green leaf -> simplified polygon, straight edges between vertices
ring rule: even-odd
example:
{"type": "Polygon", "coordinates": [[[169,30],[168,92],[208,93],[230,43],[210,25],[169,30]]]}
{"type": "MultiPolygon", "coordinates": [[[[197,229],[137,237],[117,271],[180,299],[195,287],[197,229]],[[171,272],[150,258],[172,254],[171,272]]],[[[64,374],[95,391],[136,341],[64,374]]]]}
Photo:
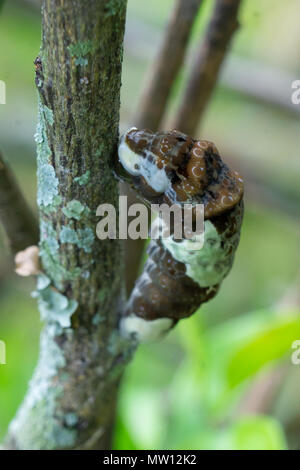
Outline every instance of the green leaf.
{"type": "Polygon", "coordinates": [[[154,389],[148,390],[142,388],[136,391],[131,390],[131,393],[122,397],[119,406],[119,416],[126,425],[127,430],[131,437],[131,440],[136,443],[139,449],[154,449],[160,446],[165,433],[166,421],[164,414],[164,409],[161,394],[154,389]]]}
{"type": "Polygon", "coordinates": [[[296,339],[300,339],[300,319],[293,317],[276,320],[267,328],[257,333],[250,339],[235,350],[228,361],[226,375],[229,386],[233,387],[254,374],[265,365],[275,360],[282,359],[291,353],[291,348],[292,342],[296,339]]]}
{"type": "Polygon", "coordinates": [[[116,428],[114,436],[113,450],[137,450],[138,447],[134,441],[130,432],[123,420],[122,420],[120,416],[117,416],[116,424],[116,428]]]}
{"type": "Polygon", "coordinates": [[[287,448],[285,438],[281,426],[278,421],[270,417],[264,416],[249,416],[241,419],[235,423],[234,423],[224,441],[225,449],[242,450],[283,450],[287,448]]]}

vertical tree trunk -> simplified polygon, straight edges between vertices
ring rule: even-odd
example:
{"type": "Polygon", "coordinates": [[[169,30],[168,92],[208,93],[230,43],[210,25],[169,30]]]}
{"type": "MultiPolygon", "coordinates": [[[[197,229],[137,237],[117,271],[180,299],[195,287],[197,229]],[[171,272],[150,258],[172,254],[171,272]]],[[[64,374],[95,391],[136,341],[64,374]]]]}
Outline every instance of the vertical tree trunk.
{"type": "Polygon", "coordinates": [[[130,345],[122,343],[118,334],[118,319],[123,290],[123,260],[118,240],[99,241],[95,235],[97,206],[102,203],[110,203],[117,207],[117,184],[112,175],[110,165],[115,156],[118,139],[121,69],[126,0],[44,0],[42,11],[42,45],[40,55],[36,61],[36,83],[39,93],[39,119],[36,137],[38,152],[38,201],[40,212],[40,252],[44,275],[39,276],[36,295],[45,325],[41,338],[40,359],[26,398],[12,424],[6,441],[7,447],[23,449],[109,448],[119,380],[124,366],[130,355],[130,345]]]}

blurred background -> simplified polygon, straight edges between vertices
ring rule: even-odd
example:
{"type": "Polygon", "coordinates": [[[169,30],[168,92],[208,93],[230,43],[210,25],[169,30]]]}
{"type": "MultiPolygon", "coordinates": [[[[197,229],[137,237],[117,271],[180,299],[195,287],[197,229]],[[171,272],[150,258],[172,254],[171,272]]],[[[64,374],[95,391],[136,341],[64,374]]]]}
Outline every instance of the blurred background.
{"type": "MultiPolygon", "coordinates": [[[[292,342],[300,338],[299,249],[300,215],[300,136],[299,127],[300,107],[291,103],[292,81],[300,78],[300,30],[298,24],[300,5],[297,0],[243,0],[240,18],[241,26],[236,36],[201,129],[201,137],[215,142],[225,160],[242,174],[246,182],[246,209],[241,241],[232,271],[223,284],[219,294],[190,319],[182,321],[166,339],[157,344],[141,346],[126,372],[121,389],[114,445],[116,449],[271,449],[300,448],[300,366],[291,364],[292,342]]],[[[34,1],[8,0],[0,16],[0,79],[7,83],[7,105],[0,105],[0,147],[12,167],[27,198],[35,210],[36,174],[34,135],[37,117],[37,96],[34,83],[34,61],[40,46],[40,15],[34,1]]],[[[35,282],[14,274],[12,260],[0,231],[0,337],[7,345],[7,365],[0,365],[0,438],[4,435],[8,425],[23,397],[37,359],[39,333],[41,326],[35,300],[30,297],[35,282]]],[[[136,106],[145,77],[159,46],[173,0],[129,0],[122,87],[121,131],[135,124],[129,120],[136,106]]],[[[213,5],[213,0],[206,0],[195,25],[187,65],[191,61],[213,5]]],[[[178,105],[179,92],[186,78],[185,70],[175,85],[170,108],[170,117],[178,105]]]]}

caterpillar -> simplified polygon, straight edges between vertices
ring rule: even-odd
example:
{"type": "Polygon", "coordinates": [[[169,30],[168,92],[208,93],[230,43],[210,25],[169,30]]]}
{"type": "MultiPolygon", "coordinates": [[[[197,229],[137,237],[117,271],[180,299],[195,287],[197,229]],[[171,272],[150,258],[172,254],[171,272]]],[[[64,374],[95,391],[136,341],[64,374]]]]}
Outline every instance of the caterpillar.
{"type": "Polygon", "coordinates": [[[217,293],[221,283],[231,269],[239,241],[243,215],[243,180],[237,172],[230,170],[222,160],[215,145],[207,140],[196,140],[189,136],[176,130],[155,133],[147,129],[141,130],[132,128],[121,137],[118,149],[118,160],[116,171],[119,178],[129,184],[146,204],[177,204],[183,207],[186,203],[203,204],[204,210],[204,246],[198,250],[191,250],[190,240],[175,240],[172,234],[168,237],[150,241],[148,248],[148,258],[126,305],[120,326],[123,336],[136,339],[141,342],[158,339],[174,326],[179,320],[190,316],[205,302],[213,298],[217,293]]]}

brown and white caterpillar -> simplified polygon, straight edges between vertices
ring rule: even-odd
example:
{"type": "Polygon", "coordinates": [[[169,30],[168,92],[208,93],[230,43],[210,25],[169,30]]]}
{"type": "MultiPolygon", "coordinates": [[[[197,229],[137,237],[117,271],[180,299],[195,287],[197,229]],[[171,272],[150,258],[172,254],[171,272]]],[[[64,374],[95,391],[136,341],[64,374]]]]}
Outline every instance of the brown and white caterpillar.
{"type": "Polygon", "coordinates": [[[213,143],[203,140],[196,140],[178,131],[152,133],[150,130],[139,130],[133,127],[123,135],[119,145],[117,174],[134,188],[146,204],[180,204],[195,203],[204,205],[204,245],[199,251],[190,250],[189,240],[176,241],[173,236],[150,241],[148,249],[148,259],[127,303],[124,315],[121,320],[121,332],[126,337],[135,337],[139,341],[153,340],[159,338],[180,320],[193,314],[201,304],[209,300],[215,296],[222,281],[230,270],[239,241],[243,214],[243,181],[237,172],[230,170],[221,159],[218,151],[213,143]]]}

